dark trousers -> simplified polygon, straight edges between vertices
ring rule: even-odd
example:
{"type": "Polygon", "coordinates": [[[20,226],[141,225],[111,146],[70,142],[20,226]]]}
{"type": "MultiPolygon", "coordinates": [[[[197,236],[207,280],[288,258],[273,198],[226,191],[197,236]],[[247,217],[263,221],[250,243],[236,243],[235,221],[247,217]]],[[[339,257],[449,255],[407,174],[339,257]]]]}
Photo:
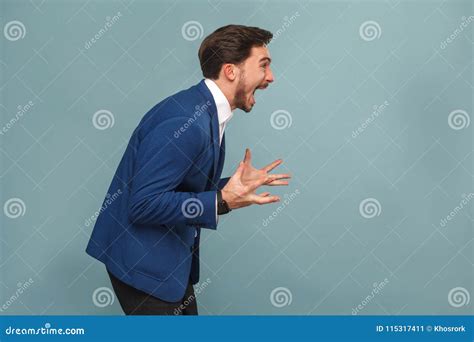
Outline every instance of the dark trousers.
{"type": "Polygon", "coordinates": [[[123,310],[126,315],[198,315],[197,303],[192,284],[189,282],[184,296],[182,300],[178,302],[169,302],[161,300],[129,285],[121,281],[108,271],[107,271],[109,275],[114,291],[123,310]]]}

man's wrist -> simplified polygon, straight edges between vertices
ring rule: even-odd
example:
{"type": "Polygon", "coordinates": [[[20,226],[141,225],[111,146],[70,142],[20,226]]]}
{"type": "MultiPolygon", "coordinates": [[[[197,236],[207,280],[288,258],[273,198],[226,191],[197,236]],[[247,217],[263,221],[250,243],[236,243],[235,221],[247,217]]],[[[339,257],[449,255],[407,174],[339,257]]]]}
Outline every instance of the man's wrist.
{"type": "Polygon", "coordinates": [[[221,190],[217,190],[217,209],[218,215],[221,215],[226,214],[231,211],[231,209],[225,199],[223,198],[221,190]]]}

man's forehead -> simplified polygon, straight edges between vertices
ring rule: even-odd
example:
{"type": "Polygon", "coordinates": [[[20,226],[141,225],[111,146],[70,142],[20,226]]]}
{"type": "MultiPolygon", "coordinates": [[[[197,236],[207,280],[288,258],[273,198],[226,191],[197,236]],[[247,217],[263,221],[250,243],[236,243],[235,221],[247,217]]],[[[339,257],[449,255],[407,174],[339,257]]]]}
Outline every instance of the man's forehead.
{"type": "Polygon", "coordinates": [[[252,55],[258,59],[256,60],[266,60],[271,61],[271,57],[268,49],[265,44],[264,46],[253,47],[252,50],[252,55]]]}

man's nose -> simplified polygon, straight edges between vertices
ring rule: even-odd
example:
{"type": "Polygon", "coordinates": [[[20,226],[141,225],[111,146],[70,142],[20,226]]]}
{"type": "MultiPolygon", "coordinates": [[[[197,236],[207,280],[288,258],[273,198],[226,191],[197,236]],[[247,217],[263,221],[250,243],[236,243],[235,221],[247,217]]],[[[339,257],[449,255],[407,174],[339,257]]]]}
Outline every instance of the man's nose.
{"type": "Polygon", "coordinates": [[[274,81],[274,77],[272,72],[270,68],[268,68],[268,71],[267,71],[265,79],[266,79],[266,82],[271,83],[274,81]]]}

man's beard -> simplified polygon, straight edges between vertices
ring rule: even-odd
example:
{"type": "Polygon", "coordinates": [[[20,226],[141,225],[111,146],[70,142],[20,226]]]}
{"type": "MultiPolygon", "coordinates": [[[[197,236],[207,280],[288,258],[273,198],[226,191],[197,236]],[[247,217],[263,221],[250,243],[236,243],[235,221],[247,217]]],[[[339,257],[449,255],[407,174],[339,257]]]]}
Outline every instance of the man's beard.
{"type": "Polygon", "coordinates": [[[237,85],[237,89],[235,95],[234,102],[235,100],[235,107],[240,109],[246,112],[250,112],[252,108],[252,106],[247,106],[247,99],[246,99],[244,79],[245,79],[244,75],[242,74],[237,85]]]}

